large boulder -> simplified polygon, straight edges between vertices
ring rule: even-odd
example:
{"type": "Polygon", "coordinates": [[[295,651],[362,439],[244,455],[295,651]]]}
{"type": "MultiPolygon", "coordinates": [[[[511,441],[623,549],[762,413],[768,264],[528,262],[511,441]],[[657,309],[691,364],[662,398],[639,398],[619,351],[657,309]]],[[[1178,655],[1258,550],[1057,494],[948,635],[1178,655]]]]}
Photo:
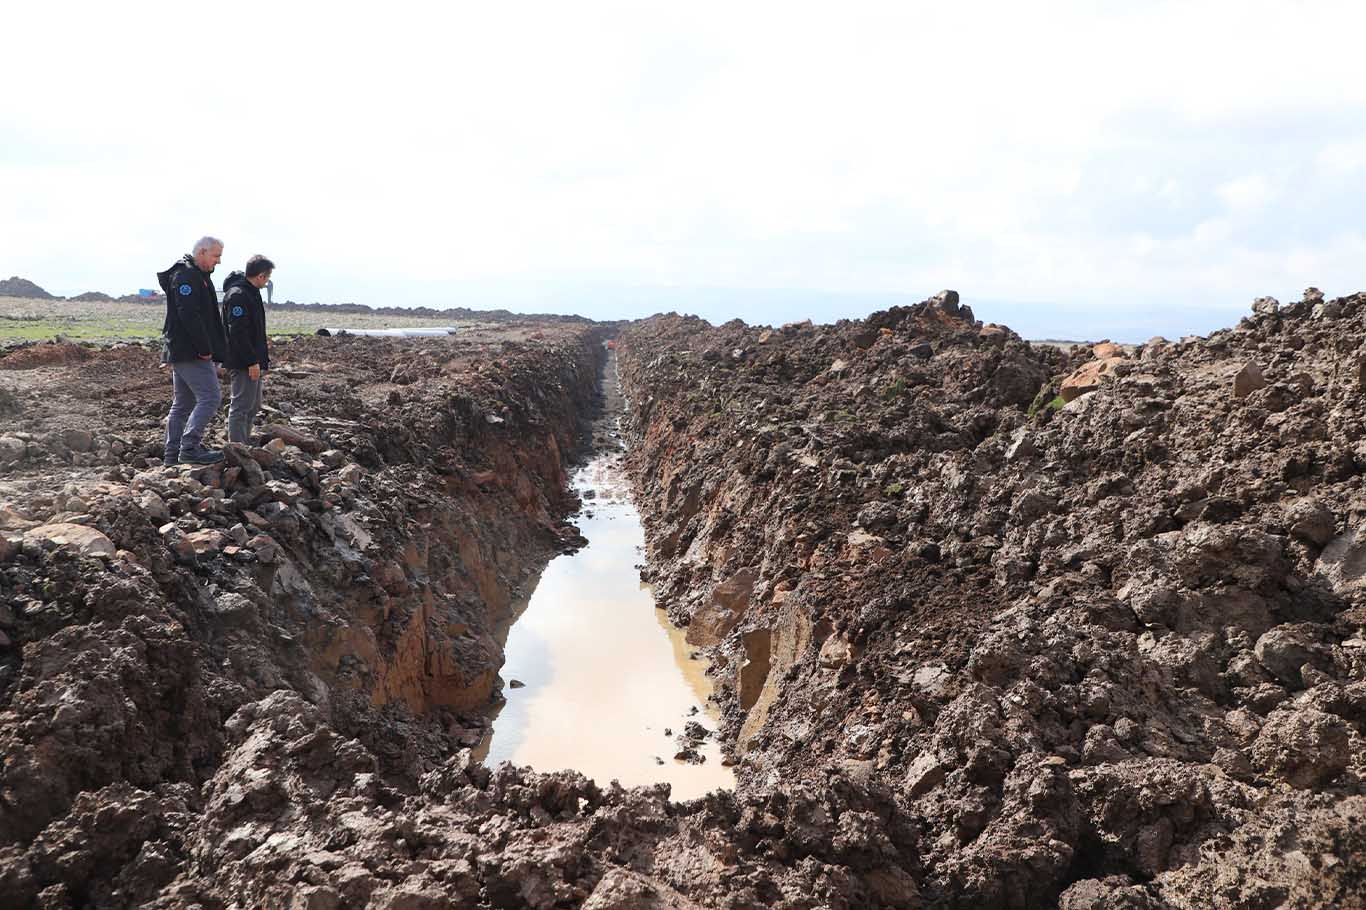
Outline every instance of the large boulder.
{"type": "Polygon", "coordinates": [[[38,526],[25,532],[25,540],[49,541],[60,546],[71,546],[82,555],[91,556],[114,556],[116,549],[114,543],[105,535],[94,528],[72,523],[59,522],[38,526]]]}

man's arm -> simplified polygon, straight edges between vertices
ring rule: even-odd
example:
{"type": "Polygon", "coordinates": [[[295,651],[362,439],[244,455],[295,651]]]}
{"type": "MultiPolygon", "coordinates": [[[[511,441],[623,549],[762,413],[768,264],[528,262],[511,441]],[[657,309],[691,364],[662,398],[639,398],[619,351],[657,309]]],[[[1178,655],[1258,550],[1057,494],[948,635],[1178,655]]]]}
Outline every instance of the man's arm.
{"type": "Polygon", "coordinates": [[[199,298],[203,291],[202,279],[183,271],[173,274],[171,290],[178,316],[178,320],[196,354],[201,358],[212,357],[212,346],[199,309],[199,298]]]}
{"type": "Polygon", "coordinates": [[[254,325],[254,315],[251,307],[245,299],[245,293],[235,286],[225,297],[223,307],[223,314],[227,327],[230,358],[247,366],[260,361],[255,358],[254,325]]]}

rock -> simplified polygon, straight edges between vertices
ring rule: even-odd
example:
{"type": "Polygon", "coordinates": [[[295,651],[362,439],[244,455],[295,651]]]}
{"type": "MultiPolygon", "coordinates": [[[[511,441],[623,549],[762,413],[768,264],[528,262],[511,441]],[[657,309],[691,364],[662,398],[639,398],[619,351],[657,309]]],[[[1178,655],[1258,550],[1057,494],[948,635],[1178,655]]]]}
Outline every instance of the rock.
{"type": "Polygon", "coordinates": [[[0,534],[0,564],[9,562],[15,558],[19,551],[19,545],[4,534],[0,534]]]}
{"type": "Polygon", "coordinates": [[[1095,344],[1092,348],[1092,352],[1095,357],[1100,360],[1119,358],[1126,356],[1122,346],[1109,341],[1105,341],[1095,344]]]}
{"type": "Polygon", "coordinates": [[[519,689],[525,687],[525,683],[523,681],[514,678],[509,680],[509,688],[515,689],[519,689]]]}
{"type": "Polygon", "coordinates": [[[177,546],[178,550],[188,549],[193,555],[200,556],[211,553],[215,553],[227,545],[228,537],[222,532],[215,529],[203,529],[186,535],[177,546]]]}
{"type": "Polygon", "coordinates": [[[606,871],[582,906],[582,910],[701,910],[701,905],[695,903],[662,882],[633,871],[618,867],[611,867],[606,871]]]}
{"type": "Polygon", "coordinates": [[[836,359],[829,368],[830,373],[838,374],[846,371],[849,367],[849,363],[842,359],[836,359]]]}
{"type": "Polygon", "coordinates": [[[19,462],[25,458],[27,450],[27,445],[23,440],[10,436],[2,436],[0,440],[0,464],[11,464],[19,462]]]}
{"type": "Polygon", "coordinates": [[[1021,427],[1012,434],[1011,441],[1005,452],[1007,461],[1014,461],[1038,455],[1039,451],[1036,445],[1028,427],[1021,427]]]}
{"type": "Polygon", "coordinates": [[[747,606],[756,580],[756,575],[752,569],[742,569],[730,578],[714,587],[709,600],[693,617],[687,628],[685,639],[689,644],[700,646],[717,644],[731,631],[747,606]]]}
{"type": "Polygon", "coordinates": [[[246,545],[253,551],[260,562],[266,564],[272,564],[276,562],[282,550],[273,538],[265,534],[258,534],[247,541],[246,545]]]}
{"type": "Polygon", "coordinates": [[[104,534],[94,529],[83,525],[68,523],[53,523],[32,528],[24,533],[25,540],[46,540],[62,546],[72,546],[83,556],[114,556],[116,548],[111,540],[104,534]]]}
{"type": "Polygon", "coordinates": [[[1330,321],[1340,318],[1342,311],[1341,305],[1335,301],[1330,301],[1317,304],[1313,307],[1311,315],[1312,319],[1330,321]]]}
{"type": "Polygon", "coordinates": [[[856,650],[849,641],[840,635],[831,635],[825,639],[820,648],[818,655],[820,665],[828,669],[838,669],[852,662],[856,656],[856,650]]]}
{"type": "Polygon", "coordinates": [[[1263,633],[1255,645],[1255,655],[1265,669],[1287,686],[1298,688],[1303,685],[1301,669],[1306,663],[1325,663],[1324,655],[1321,648],[1309,634],[1295,627],[1280,626],[1263,633]]]}
{"type": "Polygon", "coordinates": [[[1333,514],[1316,499],[1309,497],[1295,501],[1287,510],[1286,519],[1291,535],[1321,548],[1336,536],[1336,524],[1333,514]]]}
{"type": "Polygon", "coordinates": [[[1308,708],[1284,708],[1274,711],[1262,727],[1252,748],[1252,761],[1257,770],[1266,775],[1283,780],[1298,789],[1315,788],[1336,778],[1347,769],[1350,759],[1350,737],[1346,723],[1339,717],[1308,708]]]}
{"type": "Polygon", "coordinates": [[[913,799],[928,792],[945,780],[952,765],[933,751],[922,751],[907,769],[905,780],[907,796],[913,799]]]}
{"type": "Polygon", "coordinates": [[[170,516],[168,508],[163,499],[156,493],[150,490],[144,490],[137,498],[138,506],[154,521],[161,523],[166,522],[170,516]]]}
{"type": "Polygon", "coordinates": [[[340,481],[347,484],[354,485],[358,483],[365,475],[365,470],[361,465],[352,463],[346,466],[339,471],[337,476],[340,481]]]}
{"type": "Polygon", "coordinates": [[[1065,402],[1070,402],[1089,392],[1099,388],[1104,380],[1115,375],[1117,367],[1129,361],[1124,357],[1112,357],[1101,360],[1089,361],[1077,369],[1060,384],[1059,393],[1065,402]]]}
{"type": "Polygon", "coordinates": [[[941,291],[930,298],[931,305],[936,309],[950,316],[960,316],[960,296],[957,291],[947,289],[941,291]]]}
{"type": "Polygon", "coordinates": [[[1319,289],[1311,286],[1305,289],[1303,296],[1303,302],[1311,306],[1319,304],[1323,302],[1325,297],[1324,293],[1319,289]]]}
{"type": "Polygon", "coordinates": [[[1273,297],[1257,297],[1252,304],[1252,310],[1254,314],[1262,316],[1276,315],[1280,307],[1279,301],[1273,297]]]}
{"type": "MultiPolygon", "coordinates": [[[[324,444],[316,437],[284,424],[270,424],[262,429],[262,435],[270,437],[272,443],[278,440],[313,454],[321,453],[325,448],[324,444]]],[[[267,448],[274,448],[268,442],[267,448]]],[[[284,451],[282,446],[277,452],[284,451]]]]}
{"type": "Polygon", "coordinates": [[[69,429],[62,432],[62,440],[64,445],[73,451],[82,453],[90,451],[94,445],[94,437],[90,431],[82,429],[69,429]]]}
{"type": "Polygon", "coordinates": [[[1234,378],[1233,385],[1233,397],[1242,399],[1246,397],[1255,391],[1266,387],[1268,383],[1257,364],[1249,361],[1243,365],[1234,378]]]}

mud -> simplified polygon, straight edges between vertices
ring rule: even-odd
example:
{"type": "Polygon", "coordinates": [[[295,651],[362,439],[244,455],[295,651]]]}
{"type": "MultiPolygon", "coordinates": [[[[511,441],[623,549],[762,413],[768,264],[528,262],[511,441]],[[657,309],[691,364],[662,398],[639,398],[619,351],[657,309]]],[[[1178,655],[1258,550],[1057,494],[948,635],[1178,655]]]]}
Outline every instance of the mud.
{"type": "Polygon", "coordinates": [[[582,547],[566,468],[592,445],[603,332],[587,323],[514,322],[452,339],[301,339],[283,346],[267,389],[269,427],[220,469],[163,469],[155,463],[168,383],[150,349],[132,345],[0,374],[8,401],[0,445],[0,892],[15,907],[1060,908],[1363,907],[1366,624],[1361,551],[1366,296],[1327,300],[1313,292],[1289,307],[1259,299],[1254,316],[1214,336],[1121,349],[1029,345],[1005,327],[979,323],[953,293],[857,322],[771,329],[663,316],[628,326],[616,340],[630,411],[628,469],[646,529],[645,579],[693,649],[711,656],[722,753],[735,762],[736,790],[679,804],[666,786],[623,788],[577,773],[483,766],[474,757],[503,656],[495,628],[553,554],[582,547]]]}
{"type": "Polygon", "coordinates": [[[835,770],[890,795],[887,818],[871,827],[890,840],[926,907],[1360,907],[1366,899],[1363,812],[1366,622],[1356,560],[1361,516],[1364,297],[1304,301],[1203,339],[1151,342],[1135,350],[1033,347],[1002,326],[980,324],[950,291],[920,305],[830,327],[755,328],[665,316],[631,327],[621,339],[623,377],[637,408],[632,463],[646,512],[652,582],[671,615],[714,654],[744,801],[792,780],[817,785],[835,770]]]}

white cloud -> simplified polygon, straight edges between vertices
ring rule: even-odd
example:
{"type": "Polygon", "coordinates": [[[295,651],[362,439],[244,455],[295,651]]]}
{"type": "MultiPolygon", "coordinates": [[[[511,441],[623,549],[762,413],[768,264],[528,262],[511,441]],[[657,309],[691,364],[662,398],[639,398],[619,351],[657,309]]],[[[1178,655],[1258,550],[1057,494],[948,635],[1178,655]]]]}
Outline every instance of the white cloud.
{"type": "Polygon", "coordinates": [[[1266,176],[1259,174],[1255,174],[1234,179],[1221,184],[1217,189],[1217,193],[1229,209],[1237,213],[1247,213],[1254,212],[1264,207],[1276,197],[1276,191],[1266,176]]]}
{"type": "Polygon", "coordinates": [[[1366,107],[1355,47],[1366,13],[1351,3],[1050,3],[1047,11],[1011,3],[784,3],[431,5],[284,5],[245,1],[212,13],[171,3],[23,5],[8,12],[0,79],[19,88],[0,97],[0,272],[25,274],[59,292],[132,289],[206,230],[228,239],[228,262],[260,250],[280,261],[279,286],[295,299],[361,299],[371,302],[456,303],[457,282],[523,281],[927,292],[953,282],[971,297],[1084,300],[1103,295],[1115,306],[1183,295],[1276,293],[1309,262],[1339,270],[1338,224],[1288,244],[1279,234],[1285,206],[1308,195],[1366,203],[1352,175],[1366,162],[1358,137],[1323,136],[1316,149],[1287,153],[1285,136],[1299,115],[1350,125],[1366,107]],[[1292,66],[1266,65],[1296,47],[1315,47],[1292,66]]]}

